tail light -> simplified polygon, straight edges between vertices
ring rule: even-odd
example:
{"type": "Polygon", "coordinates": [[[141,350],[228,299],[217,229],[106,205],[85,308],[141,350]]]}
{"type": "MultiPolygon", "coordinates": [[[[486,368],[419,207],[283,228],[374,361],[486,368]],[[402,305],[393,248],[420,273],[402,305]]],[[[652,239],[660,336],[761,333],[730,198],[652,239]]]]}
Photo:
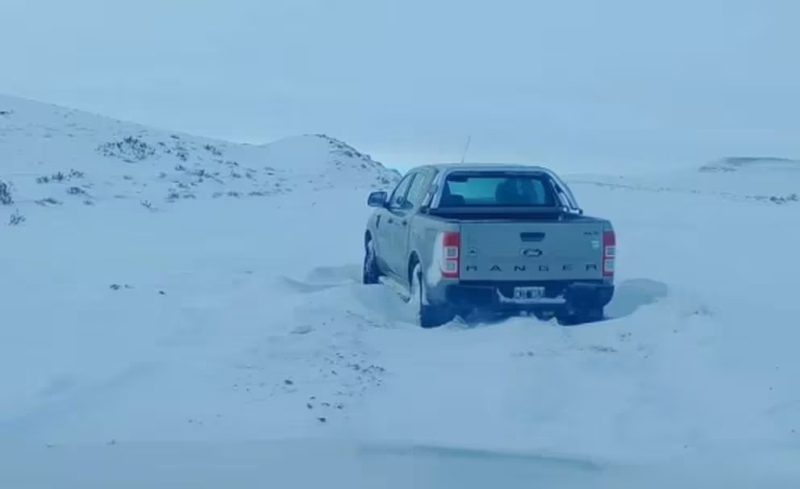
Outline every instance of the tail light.
{"type": "Polygon", "coordinates": [[[446,278],[458,278],[460,267],[460,234],[457,232],[444,232],[442,242],[442,253],[441,268],[442,276],[446,278]]]}
{"type": "Polygon", "coordinates": [[[616,242],[615,232],[612,230],[606,230],[603,234],[603,276],[608,277],[614,277],[614,266],[616,242]]]}

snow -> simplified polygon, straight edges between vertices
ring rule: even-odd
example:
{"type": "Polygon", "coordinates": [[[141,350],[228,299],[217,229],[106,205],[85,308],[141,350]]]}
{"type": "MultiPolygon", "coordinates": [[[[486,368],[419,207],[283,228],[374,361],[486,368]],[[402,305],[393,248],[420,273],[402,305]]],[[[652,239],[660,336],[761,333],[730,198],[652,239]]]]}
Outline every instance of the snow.
{"type": "Polygon", "coordinates": [[[228,443],[170,443],[148,444],[130,443],[126,445],[35,448],[23,447],[15,455],[22,463],[4,468],[5,480],[21,481],[14,486],[23,489],[43,487],[117,488],[126,489],[149,487],[195,487],[200,489],[270,487],[345,487],[358,489],[381,488],[396,489],[412,487],[426,489],[461,487],[472,489],[490,487],[501,481],[503,488],[549,487],[562,488],[589,487],[605,489],[644,487],[667,489],[678,487],[722,487],[740,489],[756,487],[787,488],[797,487],[790,474],[775,472],[775,462],[786,464],[793,461],[774,458],[749,457],[749,464],[756,471],[744,473],[735,465],[742,457],[715,460],[715,464],[732,463],[724,472],[710,472],[699,461],[686,460],[678,468],[662,465],[643,468],[620,465],[604,465],[591,461],[558,456],[506,453],[422,446],[358,444],[329,440],[279,440],[271,441],[228,443]]]}
{"type": "Polygon", "coordinates": [[[335,480],[354,487],[454,487],[485,487],[488,480],[508,488],[535,480],[563,487],[681,486],[688,481],[730,487],[791,487],[800,481],[797,459],[800,442],[800,400],[797,390],[800,301],[796,300],[798,204],[791,200],[757,199],[752,196],[787,195],[797,181],[791,169],[751,166],[748,173],[685,171],[653,176],[565,175],[585,210],[612,219],[618,236],[617,293],[608,310],[611,320],[589,326],[567,327],[521,318],[469,327],[458,322],[430,331],[407,323],[405,305],[386,287],[360,285],[367,193],[392,186],[399,175],[329,136],[301,136],[262,146],[234,144],[161,131],[28,101],[0,97],[0,179],[9,185],[13,204],[0,206],[0,298],[0,484],[4,487],[132,487],[258,487],[277,482],[300,488],[335,480]]]}

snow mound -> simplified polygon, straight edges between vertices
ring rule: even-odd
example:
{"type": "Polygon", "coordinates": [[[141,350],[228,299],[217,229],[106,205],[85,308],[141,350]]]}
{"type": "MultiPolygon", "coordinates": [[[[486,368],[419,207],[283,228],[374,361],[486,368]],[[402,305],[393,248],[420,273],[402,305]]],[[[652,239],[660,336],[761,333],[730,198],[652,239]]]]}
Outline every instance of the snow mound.
{"type": "Polygon", "coordinates": [[[399,174],[342,142],[324,135],[310,135],[289,138],[265,145],[235,144],[154,129],[65,108],[0,95],[0,218],[11,224],[20,224],[41,208],[78,205],[91,206],[114,200],[132,201],[151,211],[163,210],[181,201],[203,198],[261,198],[300,191],[329,189],[344,185],[354,189],[384,189],[397,181],[399,174]]]}

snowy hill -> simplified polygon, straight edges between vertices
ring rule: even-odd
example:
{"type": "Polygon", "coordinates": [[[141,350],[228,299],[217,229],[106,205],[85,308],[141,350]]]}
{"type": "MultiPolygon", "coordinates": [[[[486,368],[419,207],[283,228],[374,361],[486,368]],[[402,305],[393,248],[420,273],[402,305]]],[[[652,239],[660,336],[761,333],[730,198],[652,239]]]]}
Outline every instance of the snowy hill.
{"type": "MultiPolygon", "coordinates": [[[[381,474],[408,474],[409,465],[430,467],[429,477],[477,488],[476,466],[521,487],[512,474],[569,472],[584,483],[631,466],[651,488],[655,472],[662,483],[685,467],[706,471],[707,480],[771,474],[797,480],[800,407],[797,390],[800,303],[793,282],[800,269],[795,259],[800,207],[725,195],[712,185],[722,175],[698,172],[662,177],[571,176],[570,181],[583,208],[614,221],[619,243],[618,291],[609,309],[612,319],[589,327],[567,328],[522,318],[469,328],[456,323],[430,332],[407,323],[403,303],[385,288],[359,284],[367,192],[390,185],[398,175],[341,142],[322,136],[302,136],[263,146],[237,145],[156,130],[32,102],[0,98],[0,179],[7,184],[12,203],[0,206],[4,221],[19,215],[15,226],[0,226],[0,487],[28,487],[18,481],[59,480],[54,474],[86,475],[107,460],[103,481],[136,480],[161,474],[121,462],[117,457],[149,466],[159,461],[195,467],[182,473],[207,480],[246,473],[265,484],[276,481],[262,468],[273,441],[287,439],[357,441],[402,447],[392,465],[374,453],[381,474]],[[410,445],[432,447],[401,456],[410,445]]],[[[332,452],[311,445],[268,463],[312,475],[305,460],[313,454],[355,470],[364,460],[343,449],[332,452]]],[[[758,194],[778,194],[795,183],[783,173],[762,179],[758,194]]]]}
{"type": "Polygon", "coordinates": [[[262,146],[234,144],[161,131],[63,108],[0,96],[0,179],[6,187],[5,215],[0,217],[8,222],[12,218],[7,209],[20,209],[18,215],[28,217],[39,212],[23,210],[33,204],[43,207],[66,205],[92,205],[113,200],[130,200],[152,210],[166,209],[181,200],[201,198],[262,198],[278,194],[329,189],[345,184],[354,189],[384,188],[398,178],[397,172],[389,170],[343,142],[324,135],[295,137],[262,146]]]}
{"type": "Polygon", "coordinates": [[[702,165],[699,170],[702,172],[737,172],[772,171],[791,171],[800,172],[800,161],[786,158],[772,157],[727,157],[713,162],[702,165]]]}
{"type": "Polygon", "coordinates": [[[736,201],[747,201],[770,205],[800,204],[800,161],[785,158],[771,157],[728,157],[703,164],[698,167],[680,171],[659,172],[655,174],[630,176],[626,175],[573,175],[572,181],[592,184],[606,187],[651,192],[666,192],[674,194],[691,194],[736,201]]]}

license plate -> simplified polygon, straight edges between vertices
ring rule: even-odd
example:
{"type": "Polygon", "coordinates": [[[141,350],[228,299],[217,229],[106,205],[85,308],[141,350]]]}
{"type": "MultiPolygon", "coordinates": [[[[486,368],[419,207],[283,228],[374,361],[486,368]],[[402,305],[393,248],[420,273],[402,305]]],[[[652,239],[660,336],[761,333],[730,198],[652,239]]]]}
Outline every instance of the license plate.
{"type": "Polygon", "coordinates": [[[536,299],[544,297],[545,290],[544,287],[514,287],[514,299],[520,300],[525,299],[536,299]]]}

